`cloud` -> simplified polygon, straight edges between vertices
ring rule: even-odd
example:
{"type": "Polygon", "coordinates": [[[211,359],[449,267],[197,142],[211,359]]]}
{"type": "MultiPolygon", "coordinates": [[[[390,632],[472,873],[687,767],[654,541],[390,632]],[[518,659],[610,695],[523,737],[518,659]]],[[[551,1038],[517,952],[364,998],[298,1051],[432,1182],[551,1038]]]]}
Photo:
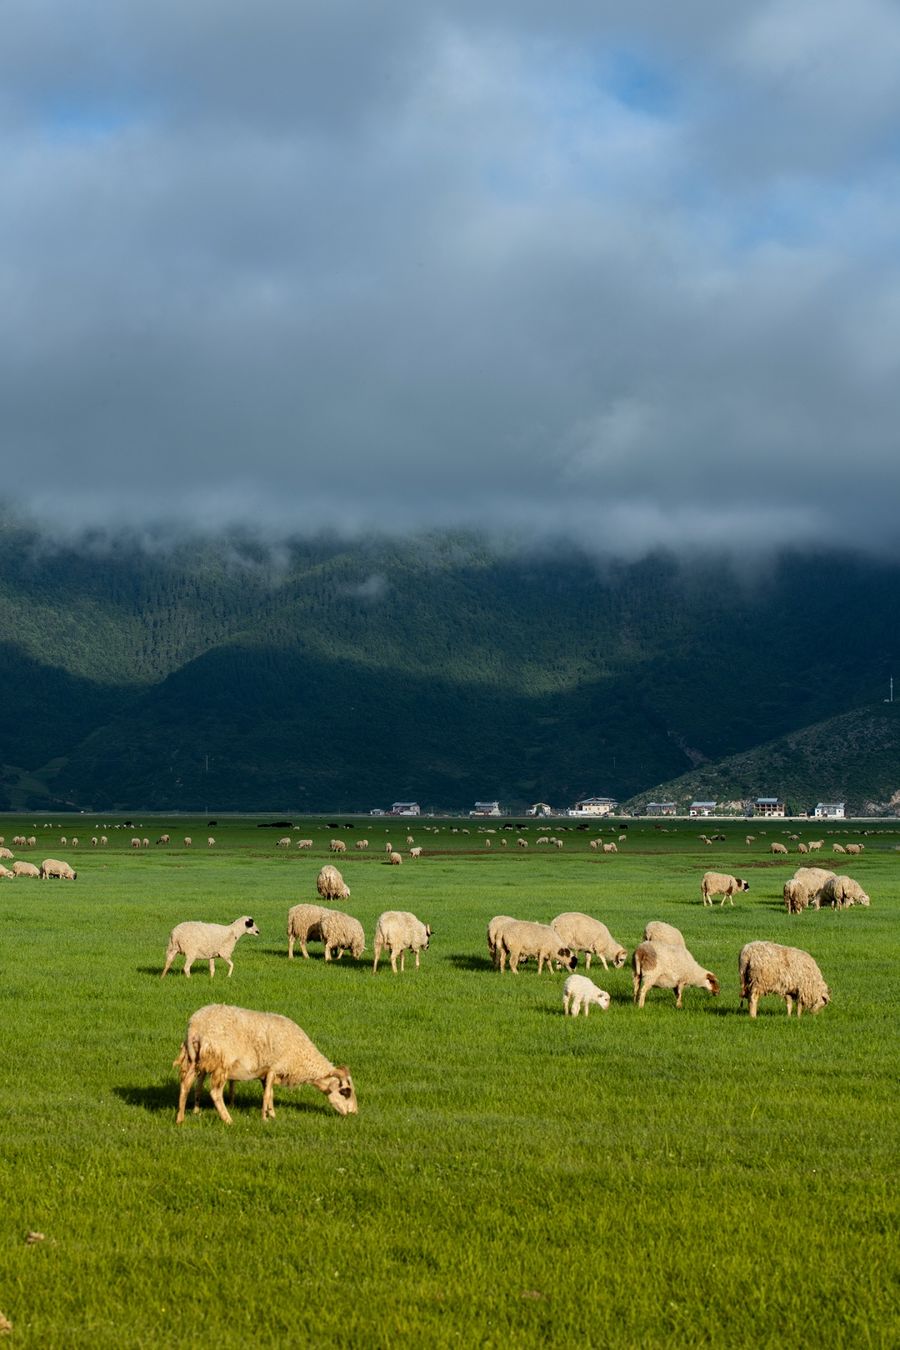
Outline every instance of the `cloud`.
{"type": "Polygon", "coordinates": [[[260,527],[269,532],[405,530],[459,525],[569,537],[596,548],[627,551],[723,539],[742,550],[811,542],[893,549],[897,461],[900,188],[892,143],[900,107],[900,19],[891,4],[848,0],[776,0],[750,9],[710,3],[503,4],[294,6],[276,1],[138,7],[14,3],[0,64],[0,139],[6,174],[0,225],[0,386],[4,484],[21,510],[62,529],[113,523],[260,527]]]}

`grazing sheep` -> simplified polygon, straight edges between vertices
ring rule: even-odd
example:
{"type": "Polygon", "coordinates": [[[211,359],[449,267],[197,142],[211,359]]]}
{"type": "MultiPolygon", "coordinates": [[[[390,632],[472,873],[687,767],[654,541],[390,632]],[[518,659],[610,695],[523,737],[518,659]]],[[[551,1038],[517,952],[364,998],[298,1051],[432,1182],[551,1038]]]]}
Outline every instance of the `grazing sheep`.
{"type": "Polygon", "coordinates": [[[835,853],[844,854],[846,851],[843,845],[839,843],[835,842],[832,846],[832,851],[835,853]]]}
{"type": "Polygon", "coordinates": [[[192,847],[192,837],[188,836],[184,836],[183,843],[184,847],[192,847]]]}
{"type": "Polygon", "coordinates": [[[290,836],[283,836],[276,841],[276,848],[289,848],[293,845],[290,836]]]}
{"type": "Polygon", "coordinates": [[[402,857],[400,853],[392,851],[389,855],[388,860],[390,865],[402,865],[402,857]]]}
{"type": "MultiPolygon", "coordinates": [[[[602,841],[596,838],[589,841],[589,846],[591,850],[597,850],[601,847],[602,841]]],[[[537,842],[541,842],[540,840],[537,842]]]]}
{"type": "MultiPolygon", "coordinates": [[[[15,835],[12,839],[13,847],[20,847],[25,845],[25,837],[21,835],[15,835]]],[[[65,843],[65,840],[61,841],[65,843]]]]}
{"type": "Polygon", "coordinates": [[[340,839],[331,839],[329,847],[331,852],[336,853],[342,853],[346,852],[346,842],[340,839]]]}
{"type": "Polygon", "coordinates": [[[365,940],[363,926],[356,918],[336,910],[325,910],[320,923],[321,936],[324,943],[324,954],[326,962],[332,960],[332,951],[337,953],[336,959],[340,960],[347,949],[356,960],[360,958],[365,950],[365,940]]]}
{"type": "Polygon", "coordinates": [[[855,904],[865,907],[870,906],[870,899],[859,884],[852,878],[846,875],[837,875],[826,881],[819,894],[817,908],[829,906],[834,909],[842,909],[851,907],[855,904]]]}
{"type": "Polygon", "coordinates": [[[788,852],[787,846],[779,842],[772,842],[769,847],[770,854],[787,854],[788,852]]]}
{"type": "Polygon", "coordinates": [[[41,874],[39,868],[30,862],[20,860],[13,863],[11,871],[9,875],[16,877],[40,878],[41,874]]]}
{"type": "MultiPolygon", "coordinates": [[[[143,848],[149,847],[150,842],[148,837],[144,837],[141,842],[143,848]]],[[[77,838],[72,840],[73,845],[77,845],[77,838]]]]}
{"type": "Polygon", "coordinates": [[[162,834],[156,841],[156,845],[166,845],[170,843],[170,834],[162,834]]]}
{"type": "Polygon", "coordinates": [[[192,962],[197,959],[208,960],[210,977],[214,977],[216,957],[227,961],[229,979],[233,972],[232,952],[239,938],[246,933],[259,936],[259,930],[250,916],[242,916],[228,925],[189,921],[177,925],[170,934],[161,978],[165,977],[173,962],[176,955],[181,954],[185,957],[184,975],[190,977],[192,962]]]}
{"type": "Polygon", "coordinates": [[[213,847],[216,842],[214,837],[208,837],[207,842],[208,847],[213,847]]]}
{"type": "Polygon", "coordinates": [[[830,992],[814,959],[805,951],[767,941],[755,941],[744,945],[739,956],[739,968],[741,1003],[748,998],[750,1018],[756,1018],[759,999],[771,994],[785,999],[788,1017],[792,1015],[793,1001],[797,1001],[798,1020],[804,1010],[816,1014],[830,1001],[830,992]]]}
{"type": "MultiPolygon", "coordinates": [[[[414,837],[411,835],[406,835],[406,843],[408,847],[414,844],[414,837]]],[[[465,832],[468,833],[467,829],[465,832]]]]}
{"type": "Polygon", "coordinates": [[[511,972],[517,973],[519,962],[533,957],[537,959],[539,975],[546,961],[549,970],[553,971],[555,962],[561,962],[571,971],[577,967],[577,957],[552,926],[526,921],[515,920],[502,926],[499,937],[500,949],[499,970],[504,971],[507,957],[511,972]]]}
{"type": "Polygon", "coordinates": [[[310,849],[313,847],[313,843],[312,839],[298,839],[297,844],[298,849],[310,849]]]}
{"type": "Polygon", "coordinates": [[[490,838],[486,838],[484,841],[484,848],[492,848],[492,842],[490,838]]]}
{"type": "Polygon", "coordinates": [[[657,943],[686,947],[686,943],[682,934],[679,929],[663,921],[650,921],[645,927],[642,940],[657,943]]]}
{"type": "Polygon", "coordinates": [[[487,945],[493,963],[495,967],[499,966],[502,951],[500,940],[503,927],[508,923],[512,923],[516,921],[512,916],[504,915],[493,916],[488,925],[487,932],[487,945]]]}
{"type": "Polygon", "coordinates": [[[51,878],[76,880],[77,874],[68,863],[55,859],[49,858],[42,861],[39,872],[41,880],[51,878]]]}
{"type": "Polygon", "coordinates": [[[179,1102],[176,1123],[183,1123],[188,1095],[196,1079],[194,1113],[199,1111],[199,1091],[206,1076],[210,1075],[210,1094],[221,1119],[228,1125],[232,1120],[223,1100],[226,1082],[259,1080],[263,1082],[262,1119],[274,1117],[273,1085],[296,1086],[309,1083],[324,1093],[335,1110],[343,1115],[356,1114],[359,1109],[352,1079],[346,1066],[335,1067],[317,1048],[302,1029],[285,1016],[218,1004],[201,1008],[190,1017],[182,1048],[173,1065],[180,1070],[179,1102]]]}
{"type": "Polygon", "coordinates": [[[355,848],[358,850],[364,850],[368,849],[369,845],[368,839],[360,839],[355,842],[355,848]]]}
{"type": "Polygon", "coordinates": [[[417,846],[409,849],[409,856],[413,859],[417,859],[421,857],[422,851],[422,846],[417,846]]]}
{"type": "Polygon", "coordinates": [[[602,850],[604,854],[614,854],[618,852],[617,845],[615,842],[604,842],[602,845],[602,850]]]}
{"type": "Polygon", "coordinates": [[[340,871],[332,865],[326,864],[321,869],[318,875],[316,885],[317,891],[322,898],[328,900],[340,899],[345,900],[350,898],[350,890],[344,880],[340,871]]]}
{"type": "Polygon", "coordinates": [[[430,925],[423,923],[412,913],[400,911],[385,911],[379,917],[375,928],[373,973],[377,972],[378,964],[382,950],[388,948],[392,971],[397,974],[396,957],[400,955],[400,972],[405,970],[405,951],[410,950],[415,953],[416,969],[420,966],[419,951],[428,949],[432,932],[430,925]]]}
{"type": "MultiPolygon", "coordinates": [[[[66,846],[68,841],[66,836],[61,836],[60,841],[61,845],[66,846]]],[[[20,837],[20,842],[24,843],[24,839],[20,837]]]]}
{"type": "Polygon", "coordinates": [[[394,851],[393,846],[391,842],[386,842],[385,847],[385,852],[389,854],[394,851]]]}
{"type": "Polygon", "coordinates": [[[747,835],[745,841],[748,846],[755,842],[755,836],[747,835]]]}
{"type": "MultiPolygon", "coordinates": [[[[25,840],[26,846],[31,848],[36,846],[37,840],[36,836],[32,835],[25,840]]],[[[73,846],[77,846],[78,842],[77,838],[72,840],[73,846]]]]}
{"type": "Polygon", "coordinates": [[[323,941],[321,928],[322,918],[331,911],[322,906],[302,903],[289,909],[287,929],[289,959],[293,960],[295,942],[299,941],[303,959],[310,959],[306,944],[310,941],[323,941]]]}
{"type": "Polygon", "coordinates": [[[835,876],[831,871],[817,867],[802,867],[797,869],[793,877],[783,885],[783,895],[787,912],[794,914],[802,912],[809,907],[818,908],[823,887],[835,876]]]}
{"type": "Polygon", "coordinates": [[[12,859],[14,856],[13,852],[7,847],[0,847],[0,859],[12,859]]]}
{"type": "Polygon", "coordinates": [[[846,845],[844,850],[847,855],[858,855],[863,851],[865,846],[860,843],[851,843],[846,845]]]}
{"type": "Polygon", "coordinates": [[[715,995],[719,993],[719,982],[714,974],[700,966],[686,948],[682,946],[645,941],[636,948],[632,958],[633,968],[633,997],[639,1008],[643,1008],[647,992],[654,987],[675,990],[677,1008],[683,1007],[683,994],[686,987],[697,987],[705,989],[715,995]]]}
{"type": "Polygon", "coordinates": [[[553,844],[558,850],[564,848],[564,841],[558,838],[554,838],[552,842],[553,844]]]}
{"type": "Polygon", "coordinates": [[[104,835],[100,835],[100,846],[104,847],[108,846],[108,837],[104,835]]]}
{"type": "Polygon", "coordinates": [[[528,841],[523,838],[519,837],[516,841],[518,847],[523,848],[528,848],[528,841]]]}
{"type": "Polygon", "coordinates": [[[709,871],[704,874],[701,883],[701,898],[704,905],[712,905],[714,896],[721,895],[720,907],[727,897],[733,908],[733,895],[736,891],[741,892],[749,891],[749,881],[730,875],[709,871]]]}
{"type": "Polygon", "coordinates": [[[820,850],[824,845],[824,839],[819,840],[812,840],[808,841],[807,847],[810,852],[820,850]]]}
{"type": "Polygon", "coordinates": [[[597,986],[585,976],[573,974],[566,979],[563,988],[563,1007],[564,1015],[578,1016],[583,1008],[586,1018],[589,1014],[589,1007],[594,1003],[604,1011],[608,1010],[610,1003],[610,994],[597,986]]]}
{"type": "Polygon", "coordinates": [[[99,841],[97,836],[93,836],[91,839],[91,846],[97,848],[99,841]]]}
{"type": "Polygon", "coordinates": [[[802,842],[798,842],[798,853],[802,854],[806,854],[808,851],[808,846],[802,842]]]}
{"type": "Polygon", "coordinates": [[[133,849],[139,849],[141,846],[141,841],[140,837],[132,837],[130,841],[130,847],[133,849]]]}
{"type": "MultiPolygon", "coordinates": [[[[17,874],[12,870],[8,869],[2,864],[0,864],[0,878],[9,879],[15,879],[17,874]]],[[[34,870],[37,874],[37,869],[34,870]]]]}
{"type": "Polygon", "coordinates": [[[550,926],[555,929],[564,944],[577,954],[581,951],[585,952],[585,968],[590,969],[592,955],[598,955],[604,966],[608,970],[608,960],[617,968],[622,968],[627,958],[627,950],[613,938],[608,929],[603,923],[581,912],[565,912],[553,919],[550,926]]]}

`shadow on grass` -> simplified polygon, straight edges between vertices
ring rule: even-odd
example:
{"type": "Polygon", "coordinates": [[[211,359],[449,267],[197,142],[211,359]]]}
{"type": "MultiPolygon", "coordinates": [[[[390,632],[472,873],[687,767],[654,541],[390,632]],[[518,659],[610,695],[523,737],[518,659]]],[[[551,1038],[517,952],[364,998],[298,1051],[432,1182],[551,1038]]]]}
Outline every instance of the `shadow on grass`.
{"type": "Polygon", "coordinates": [[[178,1103],[178,1086],[175,1082],[165,1085],[155,1085],[147,1087],[125,1086],[113,1086],[114,1095],[129,1106],[139,1107],[144,1110],[157,1113],[175,1111],[178,1103]]]}
{"type": "Polygon", "coordinates": [[[489,956],[480,956],[469,953],[456,953],[449,956],[450,963],[457,969],[471,971],[494,971],[494,965],[489,956]]]}
{"type": "MultiPolygon", "coordinates": [[[[173,1082],[167,1085],[139,1086],[115,1086],[112,1091],[116,1097],[127,1105],[157,1114],[176,1113],[178,1104],[178,1084],[173,1082]]],[[[238,1116],[245,1114],[259,1115],[261,1111],[262,1095],[261,1088],[253,1084],[240,1084],[236,1090],[234,1102],[230,1102],[227,1090],[225,1096],[231,1113],[238,1116]]],[[[275,1100],[276,1112],[296,1111],[303,1113],[321,1112],[323,1104],[312,1099],[290,1098],[283,1095],[275,1100]]],[[[215,1108],[209,1097],[208,1091],[204,1090],[201,1097],[202,1113],[210,1112],[215,1116],[215,1108]]],[[[188,1117],[193,1113],[194,1092],[192,1087],[189,1099],[188,1117]]]]}

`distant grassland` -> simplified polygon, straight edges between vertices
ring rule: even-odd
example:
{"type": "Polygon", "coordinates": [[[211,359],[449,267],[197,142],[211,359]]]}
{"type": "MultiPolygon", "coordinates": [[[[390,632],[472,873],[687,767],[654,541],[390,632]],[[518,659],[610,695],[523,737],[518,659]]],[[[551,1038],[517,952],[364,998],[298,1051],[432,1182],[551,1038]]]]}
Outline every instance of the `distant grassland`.
{"type": "Polygon", "coordinates": [[[527,850],[478,833],[426,832],[423,821],[355,820],[353,830],[295,819],[300,830],[258,829],[255,820],[146,818],[127,830],[85,815],[49,831],[29,817],[0,819],[0,834],[38,833],[39,846],[16,856],[66,858],[78,868],[78,882],[1,881],[0,1012],[4,1051],[0,1065],[0,1310],[14,1323],[11,1344],[34,1347],[223,1345],[468,1346],[895,1346],[900,1338],[896,1298],[897,1089],[900,932],[900,834],[880,824],[861,857],[817,860],[857,877],[873,897],[871,909],[786,915],[780,889],[801,858],[769,858],[767,844],[790,829],[806,837],[859,841],[859,826],[759,826],[725,825],[726,841],[707,848],[697,837],[722,827],[679,823],[669,835],[633,821],[616,857],[590,852],[588,834],[530,821],[527,850]],[[291,1015],[334,1061],[349,1063],[359,1096],[359,1117],[340,1119],[314,1089],[276,1089],[276,1120],[262,1124],[260,1084],[238,1085],[233,1127],[224,1127],[210,1105],[177,1129],[175,1057],[191,1011],[215,1000],[291,1015]],[[614,997],[609,1013],[564,1019],[561,974],[497,974],[488,963],[484,928],[495,912],[545,920],[569,908],[596,914],[631,952],[649,918],[676,923],[695,955],[721,978],[720,998],[689,989],[680,1013],[670,992],[652,991],[642,1013],[631,1005],[631,970],[590,972],[614,997]],[[362,963],[286,960],[285,918],[291,904],[316,898],[315,879],[333,835],[349,842],[341,866],[370,946],[362,963]],[[833,1002],[818,1018],[787,1019],[781,1001],[765,1000],[756,1024],[738,1009],[737,956],[742,943],[764,937],[811,950],[832,988],[833,1002]],[[159,976],[169,928],[188,917],[227,922],[248,912],[262,932],[237,944],[234,973],[159,976]],[[410,908],[435,928],[419,972],[371,974],[371,938],[378,913],[410,908]],[[709,867],[747,876],[752,890],[724,908],[700,906],[699,877],[709,867]],[[407,854],[407,833],[425,850],[422,860],[386,865],[387,839],[407,854]],[[315,839],[313,853],[276,849],[281,834],[315,839]],[[539,833],[563,837],[563,850],[535,846],[539,833]],[[131,834],[150,837],[149,849],[130,850],[131,834]],[[109,848],[89,847],[105,823],[109,848]],[[173,837],[168,849],[152,843],[164,829],[173,837]],[[77,851],[58,842],[77,832],[77,851]]]}

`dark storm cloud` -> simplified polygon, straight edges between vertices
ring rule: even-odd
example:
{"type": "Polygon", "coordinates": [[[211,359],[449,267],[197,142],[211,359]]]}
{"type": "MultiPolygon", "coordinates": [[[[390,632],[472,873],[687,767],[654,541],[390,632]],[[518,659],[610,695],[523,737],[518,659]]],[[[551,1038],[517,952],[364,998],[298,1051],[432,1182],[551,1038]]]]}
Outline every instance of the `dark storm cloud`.
{"type": "Polygon", "coordinates": [[[712,3],[291,5],[228,3],[40,6],[12,5],[0,62],[0,136],[6,176],[0,216],[0,397],[5,488],[23,509],[59,526],[164,520],[212,527],[238,521],[272,530],[414,528],[461,524],[568,537],[630,554],[658,544],[760,547],[791,541],[892,547],[900,461],[893,444],[900,406],[898,187],[893,138],[900,107],[900,16],[879,0],[800,0],[729,6],[712,3]]]}

